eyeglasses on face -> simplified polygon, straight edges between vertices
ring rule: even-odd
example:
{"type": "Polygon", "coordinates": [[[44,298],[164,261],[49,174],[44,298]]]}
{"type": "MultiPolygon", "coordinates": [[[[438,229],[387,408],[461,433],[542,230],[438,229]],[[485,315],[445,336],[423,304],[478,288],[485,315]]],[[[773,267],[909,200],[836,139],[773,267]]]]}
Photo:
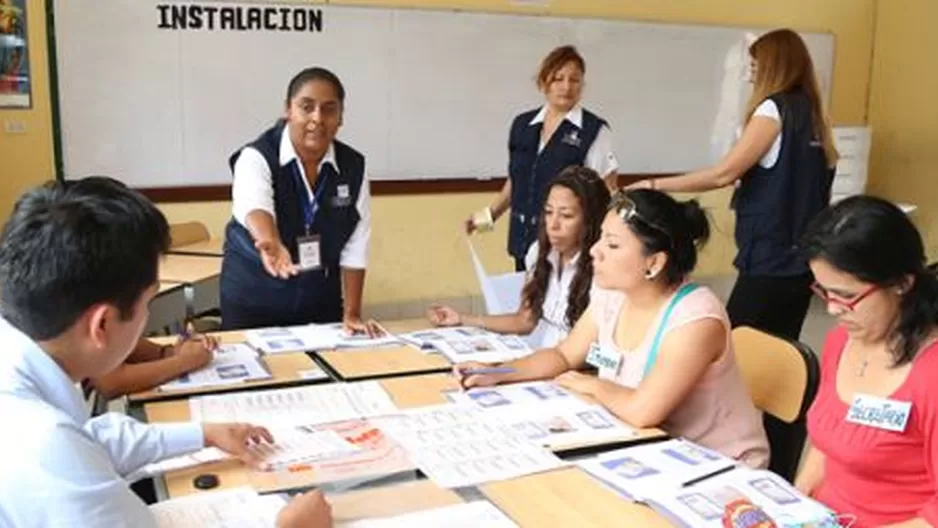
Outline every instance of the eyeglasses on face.
{"type": "Polygon", "coordinates": [[[879,285],[872,285],[860,293],[852,296],[848,298],[840,297],[827,291],[824,287],[815,281],[811,286],[812,291],[826,303],[837,305],[849,311],[855,311],[855,307],[866,298],[879,289],[879,285]]]}

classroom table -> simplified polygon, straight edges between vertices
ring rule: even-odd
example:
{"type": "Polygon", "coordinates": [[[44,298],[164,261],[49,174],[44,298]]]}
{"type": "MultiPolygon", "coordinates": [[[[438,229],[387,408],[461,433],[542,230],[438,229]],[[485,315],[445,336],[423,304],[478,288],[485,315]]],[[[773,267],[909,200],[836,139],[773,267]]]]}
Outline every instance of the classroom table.
{"type": "Polygon", "coordinates": [[[177,325],[186,319],[187,311],[187,302],[184,284],[173,282],[160,281],[158,288],[158,292],[149,305],[150,314],[144,330],[145,335],[157,332],[162,332],[177,325]]]}
{"type": "MultiPolygon", "coordinates": [[[[321,351],[314,353],[318,361],[335,379],[343,381],[357,381],[411,375],[446,372],[450,370],[452,364],[441,354],[429,354],[408,345],[377,348],[345,349],[328,351],[321,351]]],[[[430,328],[431,324],[424,319],[410,319],[380,323],[392,334],[402,334],[430,328]]]]}
{"type": "Polygon", "coordinates": [[[392,516],[462,503],[462,499],[453,491],[441,488],[429,480],[421,480],[376,488],[372,488],[327,495],[327,499],[331,505],[335,524],[337,525],[358,520],[392,516]]]}
{"type": "Polygon", "coordinates": [[[162,260],[159,271],[159,280],[184,284],[186,288],[188,305],[188,317],[194,316],[218,308],[220,304],[220,294],[219,290],[222,259],[218,257],[172,254],[168,254],[162,260]]]}
{"type": "Polygon", "coordinates": [[[662,528],[674,526],[669,521],[648,507],[625,499],[607,488],[578,468],[568,468],[561,470],[530,475],[510,480],[484,484],[478,487],[485,496],[522,527],[559,526],[594,527],[627,527],[662,528]]]}
{"type": "MultiPolygon", "coordinates": [[[[189,396],[203,394],[214,394],[256,389],[264,389],[332,382],[331,378],[319,379],[310,377],[308,371],[316,371],[319,366],[304,352],[260,356],[261,360],[272,376],[270,379],[253,381],[236,381],[230,384],[177,390],[164,390],[156,389],[128,395],[129,404],[140,404],[153,401],[184,398],[189,396]]],[[[211,333],[223,344],[243,343],[245,339],[243,332],[239,331],[211,333]]],[[[171,344],[177,340],[176,335],[150,339],[158,345],[171,344]]]]}
{"type": "MultiPolygon", "coordinates": [[[[307,487],[311,484],[307,476],[272,473],[268,474],[255,474],[238,461],[225,461],[168,473],[156,478],[158,493],[163,495],[161,481],[165,484],[165,492],[168,497],[174,498],[197,492],[192,480],[200,474],[209,473],[217,475],[220,481],[219,489],[228,489],[239,486],[248,485],[264,492],[307,487]]],[[[403,409],[434,405],[447,402],[442,391],[459,389],[454,377],[443,374],[432,374],[383,379],[379,381],[398,407],[403,409]]],[[[666,438],[666,433],[658,429],[638,429],[637,436],[612,443],[564,446],[555,450],[558,454],[573,455],[617,448],[666,438]]],[[[188,402],[184,400],[147,403],[142,407],[146,421],[153,423],[189,421],[190,417],[188,402]]]]}
{"type": "Polygon", "coordinates": [[[219,238],[212,238],[202,241],[176,246],[169,249],[170,254],[190,255],[201,256],[210,256],[219,257],[223,255],[224,244],[224,240],[219,238]]]}

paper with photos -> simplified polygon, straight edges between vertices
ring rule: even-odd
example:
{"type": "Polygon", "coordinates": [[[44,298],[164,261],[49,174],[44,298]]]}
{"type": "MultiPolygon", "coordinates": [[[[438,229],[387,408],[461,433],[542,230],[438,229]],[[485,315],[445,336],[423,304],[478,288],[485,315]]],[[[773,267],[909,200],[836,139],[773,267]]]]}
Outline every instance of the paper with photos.
{"type": "Polygon", "coordinates": [[[248,346],[243,344],[220,345],[214,353],[212,361],[203,368],[190,372],[160,386],[160,390],[183,390],[259,380],[270,379],[271,375],[256,352],[248,346]]]}
{"type": "Polygon", "coordinates": [[[365,334],[357,334],[351,335],[345,331],[341,322],[332,324],[315,324],[287,327],[273,327],[246,331],[245,335],[248,343],[268,354],[276,354],[349,348],[371,348],[400,345],[402,341],[382,328],[383,336],[372,338],[365,334]]]}

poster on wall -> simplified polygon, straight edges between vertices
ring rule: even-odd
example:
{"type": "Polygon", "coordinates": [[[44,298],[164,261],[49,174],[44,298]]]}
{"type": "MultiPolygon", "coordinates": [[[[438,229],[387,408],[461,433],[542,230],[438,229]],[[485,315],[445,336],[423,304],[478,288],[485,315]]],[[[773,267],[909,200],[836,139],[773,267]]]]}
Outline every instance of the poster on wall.
{"type": "Polygon", "coordinates": [[[29,63],[27,49],[26,20],[26,0],[0,0],[0,107],[13,108],[27,108],[31,106],[31,88],[29,63]]]}

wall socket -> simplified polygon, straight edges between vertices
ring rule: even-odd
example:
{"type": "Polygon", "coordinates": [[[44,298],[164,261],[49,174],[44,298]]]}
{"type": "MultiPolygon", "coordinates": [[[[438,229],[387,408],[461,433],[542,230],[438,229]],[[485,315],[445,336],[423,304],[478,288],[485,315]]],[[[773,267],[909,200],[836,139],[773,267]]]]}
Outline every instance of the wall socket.
{"type": "Polygon", "coordinates": [[[5,120],[4,123],[4,130],[6,134],[26,134],[26,126],[24,122],[19,120],[5,120]]]}

